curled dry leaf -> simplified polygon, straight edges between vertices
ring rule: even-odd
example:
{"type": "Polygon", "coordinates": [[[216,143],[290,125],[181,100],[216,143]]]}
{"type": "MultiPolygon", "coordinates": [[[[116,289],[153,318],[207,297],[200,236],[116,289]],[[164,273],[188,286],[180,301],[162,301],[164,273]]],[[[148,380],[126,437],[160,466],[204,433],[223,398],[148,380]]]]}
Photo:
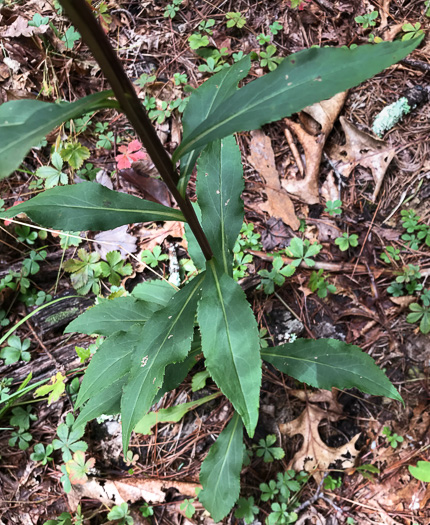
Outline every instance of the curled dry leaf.
{"type": "Polygon", "coordinates": [[[357,165],[370,169],[375,183],[375,188],[371,199],[375,201],[381,187],[385,173],[395,154],[395,149],[387,142],[376,138],[366,133],[361,131],[352,124],[345,117],[340,117],[340,122],[344,132],[346,141],[344,146],[334,145],[329,149],[329,155],[335,165],[337,171],[344,177],[349,177],[352,172],[357,165]]]}
{"type": "Polygon", "coordinates": [[[304,470],[311,473],[315,470],[314,475],[317,482],[322,481],[323,473],[334,462],[341,462],[343,468],[348,468],[354,466],[354,460],[358,453],[354,445],[360,435],[355,436],[352,440],[340,447],[334,448],[327,445],[322,441],[318,428],[322,420],[336,421],[341,417],[342,409],[332,392],[324,391],[315,392],[307,395],[305,391],[293,392],[296,397],[306,399],[307,405],[299,417],[288,423],[279,425],[280,432],[290,437],[300,433],[303,437],[303,443],[290,462],[288,467],[298,471],[304,470]],[[328,410],[324,410],[313,403],[324,402],[329,404],[328,410]]]}
{"type": "Polygon", "coordinates": [[[293,230],[297,230],[301,224],[294,211],[294,205],[287,193],[282,188],[278,172],[276,168],[274,153],[271,144],[271,140],[260,130],[256,130],[251,133],[250,153],[248,160],[263,178],[266,184],[264,190],[267,196],[267,201],[259,204],[260,208],[271,216],[282,219],[284,223],[290,226],[293,230]]]}
{"type": "Polygon", "coordinates": [[[137,249],[136,244],[136,238],[133,236],[127,233],[128,225],[123,225],[112,230],[108,230],[95,235],[95,251],[99,253],[102,259],[106,260],[106,256],[108,252],[116,250],[120,251],[122,257],[126,257],[130,253],[135,253],[137,249]]]}
{"type": "Polygon", "coordinates": [[[161,204],[168,207],[171,207],[171,196],[166,184],[162,180],[154,178],[145,173],[145,170],[141,168],[141,163],[134,163],[132,168],[123,169],[119,171],[119,176],[126,180],[141,191],[144,199],[161,204]]]}
{"type": "Polygon", "coordinates": [[[74,513],[81,499],[86,498],[94,499],[108,505],[118,505],[125,502],[132,503],[141,500],[151,503],[161,503],[165,501],[166,493],[169,488],[174,488],[187,497],[191,498],[195,497],[195,489],[201,487],[198,483],[177,481],[173,480],[151,479],[133,479],[127,478],[112,480],[103,480],[103,485],[96,479],[89,479],[85,484],[72,486],[72,490],[68,495],[69,505],[74,513]]]}
{"type": "Polygon", "coordinates": [[[299,115],[300,123],[295,122],[290,119],[283,119],[287,126],[296,136],[304,151],[306,165],[304,178],[292,180],[288,179],[282,181],[282,186],[290,193],[297,196],[307,204],[314,204],[319,203],[319,192],[318,188],[320,165],[324,148],[326,141],[343,106],[347,96],[347,92],[342,92],[327,100],[317,103],[304,109],[299,115]]]}
{"type": "Polygon", "coordinates": [[[42,25],[38,27],[30,26],[28,24],[28,20],[21,16],[18,16],[16,20],[9,26],[4,30],[0,32],[0,37],[9,37],[14,38],[22,36],[26,37],[30,37],[34,35],[45,33],[49,27],[48,25],[42,25]]]}

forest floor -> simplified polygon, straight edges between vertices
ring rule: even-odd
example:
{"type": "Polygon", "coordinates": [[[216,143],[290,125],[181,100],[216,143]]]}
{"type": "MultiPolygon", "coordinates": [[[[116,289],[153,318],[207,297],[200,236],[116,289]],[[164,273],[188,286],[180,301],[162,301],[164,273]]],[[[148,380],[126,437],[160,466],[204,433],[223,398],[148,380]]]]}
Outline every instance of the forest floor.
{"type": "MultiPolygon", "coordinates": [[[[430,485],[413,478],[407,467],[430,458],[429,368],[430,290],[426,282],[430,272],[430,147],[429,92],[430,46],[428,36],[408,58],[345,94],[255,132],[238,134],[244,165],[245,181],[244,202],[248,229],[242,233],[243,256],[248,256],[239,281],[248,296],[268,344],[283,343],[296,335],[310,338],[333,337],[358,346],[370,354],[401,393],[405,404],[352,391],[313,391],[267,366],[263,372],[260,419],[254,439],[246,442],[248,450],[256,452],[262,440],[273,434],[285,457],[268,463],[255,453],[241,473],[241,497],[252,498],[259,508],[253,523],[265,523],[272,510],[259,486],[287,470],[315,466],[314,474],[291,497],[289,505],[300,504],[297,524],[430,524],[430,485]],[[272,268],[273,253],[283,250],[295,236],[322,245],[314,268],[302,267],[271,294],[264,293],[258,271],[272,268]],[[417,106],[379,139],[372,131],[373,118],[385,107],[405,95],[416,97],[417,106]],[[408,322],[411,304],[418,304],[422,315],[418,322],[408,322]],[[352,240],[343,252],[334,241],[343,234],[352,240]]],[[[151,435],[133,434],[130,458],[122,456],[119,421],[90,422],[82,439],[96,465],[86,483],[63,492],[60,449],[46,453],[72,408],[85,366],[85,350],[98,342],[93,337],[63,334],[65,326],[96,299],[91,290],[78,298],[63,264],[83,249],[105,256],[108,250],[120,250],[131,267],[119,281],[128,292],[135,284],[154,277],[153,272],[168,277],[178,257],[183,279],[191,269],[181,223],[138,224],[97,235],[77,231],[69,240],[38,229],[24,217],[0,226],[0,336],[23,319],[13,338],[4,342],[0,364],[0,524],[40,525],[67,512],[59,523],[106,523],[109,509],[125,501],[135,524],[173,524],[214,523],[196,500],[193,516],[181,503],[195,496],[201,462],[233,412],[223,396],[196,407],[175,423],[158,423],[151,435]],[[60,373],[66,377],[66,391],[54,402],[32,396],[35,388],[60,373]],[[68,300],[24,318],[49,299],[68,296],[68,300]],[[20,385],[28,390],[8,404],[7,399],[20,385]],[[147,502],[151,510],[138,511],[147,502]]],[[[171,154],[180,143],[182,100],[226,62],[231,63],[243,54],[253,53],[252,79],[276,66],[276,59],[312,46],[346,46],[399,38],[430,28],[430,3],[416,0],[308,0],[296,7],[288,0],[278,2],[246,0],[123,1],[91,2],[151,115],[164,145],[171,154]]],[[[33,0],[25,2],[6,0],[0,3],[0,103],[24,98],[71,101],[108,87],[99,68],[55,1],[33,0]]],[[[87,116],[57,130],[27,156],[20,170],[0,183],[0,196],[7,208],[50,185],[94,179],[110,187],[169,205],[171,196],[158,183],[156,171],[147,159],[120,170],[114,157],[136,136],[124,117],[112,109],[87,116]],[[76,138],[91,154],[78,169],[50,164],[51,148],[76,138]],[[36,169],[51,166],[49,178],[36,169]]],[[[163,397],[156,409],[197,400],[218,390],[212,381],[198,389],[189,376],[181,387],[163,397]]],[[[113,284],[104,279],[99,292],[107,297],[113,284]]],[[[233,510],[223,523],[243,523],[233,510]]],[[[188,192],[194,198],[194,174],[188,192]]]]}

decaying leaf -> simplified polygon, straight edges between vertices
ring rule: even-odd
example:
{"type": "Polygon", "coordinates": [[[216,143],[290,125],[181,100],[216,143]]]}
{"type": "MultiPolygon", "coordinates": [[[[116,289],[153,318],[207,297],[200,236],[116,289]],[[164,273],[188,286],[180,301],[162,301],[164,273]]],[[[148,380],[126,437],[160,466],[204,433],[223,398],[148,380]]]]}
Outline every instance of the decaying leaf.
{"type": "Polygon", "coordinates": [[[282,219],[284,223],[290,226],[293,230],[297,230],[301,224],[294,211],[294,205],[290,198],[282,188],[278,172],[276,168],[274,153],[271,144],[271,140],[260,130],[256,130],[251,133],[250,153],[248,160],[265,181],[265,185],[264,190],[267,196],[267,201],[259,205],[262,210],[267,212],[270,216],[282,219]]]}
{"type": "Polygon", "coordinates": [[[77,450],[74,454],[72,459],[66,462],[66,468],[70,481],[72,485],[82,485],[86,483],[88,479],[87,475],[92,468],[93,468],[95,464],[95,458],[90,458],[85,462],[85,452],[81,450],[77,450]]]}
{"type": "Polygon", "coordinates": [[[94,499],[108,505],[118,505],[124,502],[133,503],[140,500],[144,500],[149,503],[161,503],[165,501],[167,489],[172,488],[176,489],[185,496],[191,498],[195,497],[195,489],[202,487],[198,483],[169,480],[155,479],[133,479],[129,478],[118,479],[114,481],[110,480],[103,480],[103,485],[96,479],[89,479],[85,484],[72,486],[72,490],[68,495],[69,504],[73,512],[76,510],[77,506],[82,498],[87,498],[94,499]]]}
{"type": "Polygon", "coordinates": [[[344,146],[334,145],[329,149],[329,155],[334,163],[337,170],[344,177],[348,177],[357,165],[370,169],[375,183],[375,188],[372,197],[373,202],[376,199],[382,184],[385,173],[395,154],[395,149],[387,142],[383,140],[377,139],[366,133],[361,131],[343,117],[340,117],[340,122],[344,132],[346,141],[344,146]]]}
{"type": "Polygon", "coordinates": [[[299,115],[300,123],[295,122],[290,119],[283,119],[287,126],[296,136],[304,151],[306,165],[304,179],[289,180],[282,180],[282,186],[290,193],[297,196],[307,204],[314,204],[319,203],[319,193],[318,186],[320,165],[324,148],[326,141],[343,106],[347,96],[347,92],[342,92],[327,100],[315,104],[304,109],[299,115]]]}
{"type": "Polygon", "coordinates": [[[318,428],[322,420],[336,421],[342,416],[342,407],[336,400],[335,395],[331,391],[322,391],[309,394],[303,391],[294,391],[293,395],[306,401],[307,405],[299,417],[292,421],[279,426],[280,432],[290,437],[300,433],[303,437],[303,444],[289,463],[288,467],[298,471],[304,470],[308,472],[312,472],[317,482],[321,481],[323,473],[334,462],[341,462],[343,468],[348,468],[354,466],[354,460],[358,453],[354,445],[360,435],[355,436],[352,440],[340,447],[336,448],[330,447],[324,443],[320,436],[318,428]],[[324,410],[314,403],[325,402],[329,404],[328,410],[324,410]]]}
{"type": "Polygon", "coordinates": [[[133,167],[125,169],[119,171],[119,176],[131,183],[142,192],[141,196],[147,200],[161,204],[168,207],[172,205],[170,193],[164,181],[150,176],[141,168],[142,163],[133,163],[133,167]]]}
{"type": "Polygon", "coordinates": [[[0,37],[11,37],[13,38],[22,36],[26,37],[30,37],[33,35],[44,33],[48,30],[49,26],[45,24],[38,27],[30,26],[28,24],[28,20],[21,16],[18,16],[16,20],[13,23],[0,33],[0,37]]]}
{"type": "Polygon", "coordinates": [[[136,244],[136,238],[128,233],[127,232],[128,225],[123,225],[112,230],[108,230],[95,235],[95,251],[99,253],[102,259],[106,260],[106,256],[108,252],[116,250],[120,251],[122,257],[126,257],[130,253],[135,253],[137,249],[136,244]]]}

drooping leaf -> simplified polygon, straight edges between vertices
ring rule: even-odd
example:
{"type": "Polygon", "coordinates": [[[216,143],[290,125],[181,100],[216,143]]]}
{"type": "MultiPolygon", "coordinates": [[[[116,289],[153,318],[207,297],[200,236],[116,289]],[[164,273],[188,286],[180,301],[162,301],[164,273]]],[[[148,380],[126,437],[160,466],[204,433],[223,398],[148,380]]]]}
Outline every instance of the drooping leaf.
{"type": "Polygon", "coordinates": [[[137,299],[131,296],[127,296],[105,301],[90,308],[69,324],[65,330],[65,333],[77,332],[90,335],[97,334],[105,336],[109,336],[118,331],[127,331],[127,329],[137,323],[145,323],[153,313],[162,307],[155,303],[151,303],[137,299]]]}
{"type": "Polygon", "coordinates": [[[426,461],[418,461],[416,466],[409,465],[408,468],[411,475],[415,478],[421,481],[426,482],[430,482],[430,462],[426,461]]]}
{"type": "MultiPolygon", "coordinates": [[[[184,139],[210,115],[223,101],[227,99],[237,90],[239,81],[246,77],[249,71],[251,64],[250,57],[246,56],[241,60],[230,67],[222,70],[217,74],[213,76],[192,93],[182,118],[183,130],[183,137],[184,139]]],[[[178,185],[179,191],[184,194],[188,181],[201,150],[201,148],[191,152],[181,160],[181,178],[178,185]]]]}
{"type": "Polygon", "coordinates": [[[162,385],[166,366],[172,363],[184,361],[191,347],[194,329],[194,319],[201,287],[206,275],[202,273],[191,281],[182,289],[174,295],[168,305],[154,314],[146,323],[142,331],[140,341],[137,345],[133,355],[131,371],[121,399],[121,409],[123,440],[123,447],[126,451],[132,430],[152,405],[155,396],[162,385]]]}
{"type": "Polygon", "coordinates": [[[135,286],[131,293],[131,295],[142,301],[153,303],[161,307],[165,307],[176,292],[174,287],[166,281],[158,280],[150,280],[135,286]]]}
{"type": "Polygon", "coordinates": [[[173,156],[174,162],[187,153],[200,148],[212,141],[240,131],[245,131],[259,128],[264,124],[289,116],[316,102],[327,99],[338,93],[355,86],[405,57],[421,42],[422,37],[408,41],[384,42],[377,45],[364,45],[354,49],[342,48],[310,48],[285,58],[276,70],[251,82],[237,91],[216,108],[201,124],[185,137],[173,156]]]}
{"type": "Polygon", "coordinates": [[[200,479],[203,489],[199,494],[199,500],[210,513],[215,522],[217,523],[227,515],[239,497],[240,487],[240,475],[243,459],[243,427],[239,416],[236,412],[232,419],[224,430],[222,431],[217,440],[212,446],[205,460],[203,461],[200,473],[200,479]]]}
{"type": "Polygon", "coordinates": [[[118,107],[118,103],[112,99],[113,91],[104,91],[83,98],[72,103],[65,102],[55,103],[48,103],[37,100],[17,100],[4,103],[0,107],[0,179],[5,178],[18,168],[25,156],[31,148],[38,145],[47,134],[62,123],[68,120],[104,107],[118,107]]]}
{"type": "Polygon", "coordinates": [[[242,163],[240,151],[233,136],[212,142],[204,149],[199,159],[197,176],[196,189],[202,216],[202,226],[216,258],[225,273],[232,275],[232,251],[240,231],[243,221],[243,203],[241,196],[244,187],[242,163]]]}
{"type": "Polygon", "coordinates": [[[206,366],[215,382],[221,390],[229,399],[242,418],[249,435],[252,436],[258,419],[259,393],[261,381],[261,368],[260,347],[257,323],[244,293],[238,284],[227,274],[222,272],[211,259],[207,266],[207,276],[203,285],[202,298],[199,302],[198,311],[198,321],[201,329],[202,347],[203,353],[206,359],[206,366]]]}
{"type": "Polygon", "coordinates": [[[178,210],[173,209],[126,194],[113,191],[99,184],[92,182],[85,182],[74,185],[52,188],[27,201],[0,213],[0,218],[12,218],[18,214],[24,212],[35,222],[44,226],[67,231],[83,231],[88,230],[92,231],[112,229],[122,225],[137,222],[169,220],[184,220],[182,213],[178,210]]]}
{"type": "Polygon", "coordinates": [[[151,412],[147,414],[139,421],[134,430],[139,433],[150,436],[152,427],[159,423],[175,423],[180,421],[187,413],[219,396],[220,392],[217,392],[194,401],[177,405],[164,409],[162,409],[157,412],[151,412]]]}
{"type": "Polygon", "coordinates": [[[132,360],[133,351],[135,347],[141,339],[143,331],[143,326],[139,325],[135,325],[124,332],[118,332],[111,336],[103,342],[92,359],[89,365],[81,385],[76,403],[76,408],[81,406],[82,404],[93,396],[103,391],[108,392],[111,385],[130,372],[132,360]]]}
{"type": "Polygon", "coordinates": [[[402,398],[386,376],[369,355],[362,351],[359,347],[334,339],[297,339],[296,341],[275,347],[262,349],[261,357],[281,371],[293,377],[314,387],[329,390],[333,387],[340,389],[357,388],[368,394],[383,396],[402,401],[402,398]]]}

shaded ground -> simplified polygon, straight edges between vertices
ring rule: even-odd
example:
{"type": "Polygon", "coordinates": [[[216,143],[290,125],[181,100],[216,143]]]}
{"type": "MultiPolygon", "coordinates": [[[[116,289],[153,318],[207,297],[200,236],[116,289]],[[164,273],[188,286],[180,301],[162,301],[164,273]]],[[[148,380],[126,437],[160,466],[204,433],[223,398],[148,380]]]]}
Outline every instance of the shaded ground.
{"type": "MultiPolygon", "coordinates": [[[[415,292],[396,297],[386,291],[404,265],[419,265],[424,290],[430,267],[427,244],[412,250],[404,236],[400,210],[414,209],[423,225],[429,224],[429,105],[420,105],[384,136],[383,157],[373,174],[365,164],[373,143],[368,141],[364,152],[353,145],[346,153],[356,155],[350,175],[341,160],[345,134],[337,116],[316,126],[304,115],[265,127],[262,134],[239,134],[244,159],[246,220],[260,233],[263,248],[253,252],[253,260],[241,282],[266,334],[279,344],[292,333],[309,337],[336,337],[366,349],[402,393],[405,405],[355,392],[315,394],[267,366],[264,372],[261,402],[261,420],[250,448],[269,434],[275,434],[286,454],[283,460],[266,464],[256,455],[242,473],[242,496],[252,496],[261,509],[259,521],[263,522],[271,508],[260,499],[259,485],[310,456],[304,445],[311,444],[314,455],[328,453],[328,463],[303,487],[298,501],[311,503],[301,511],[298,523],[344,523],[350,517],[360,524],[429,524],[429,487],[410,476],[407,466],[429,458],[428,376],[430,359],[428,337],[405,320],[415,292]],[[260,290],[258,270],[271,268],[271,251],[285,247],[297,234],[324,246],[316,260],[337,292],[321,299],[309,289],[310,269],[302,268],[271,296],[260,290]],[[326,124],[328,141],[313,178],[309,176],[315,148],[326,124]],[[319,481],[327,471],[342,485],[315,500],[319,481]],[[333,240],[343,232],[358,235],[358,245],[341,253],[333,240]],[[384,263],[379,256],[388,245],[400,250],[398,262],[384,263]],[[341,198],[343,215],[334,216],[324,211],[326,201],[341,198]],[[404,439],[393,448],[383,433],[384,426],[404,439]],[[295,183],[302,190],[286,193],[303,169],[306,183],[295,183]],[[272,170],[258,164],[259,155],[273,156],[272,170]],[[284,222],[269,216],[282,207],[284,222]],[[374,465],[371,473],[356,468],[363,465],[374,465]],[[317,188],[317,198],[312,198],[311,183],[317,188]],[[377,183],[382,187],[373,201],[377,183]]],[[[155,76],[145,87],[136,86],[162,109],[161,102],[184,97],[183,86],[174,85],[174,73],[187,74],[189,84],[195,88],[210,75],[197,67],[208,63],[191,50],[187,40],[203,20],[216,20],[209,38],[212,47],[227,48],[228,55],[263,51],[256,38],[277,20],[284,28],[271,38],[280,57],[314,45],[337,46],[366,43],[370,34],[392,40],[406,21],[429,29],[423,1],[356,2],[319,0],[307,3],[302,10],[292,9],[289,2],[184,2],[173,20],[164,16],[166,2],[109,2],[108,34],[134,81],[144,73],[155,76]],[[376,8],[380,15],[374,28],[363,29],[353,19],[376,8]],[[226,28],[226,12],[240,11],[247,20],[244,28],[226,28]]],[[[187,519],[179,506],[184,497],[193,498],[202,459],[232,413],[230,404],[222,397],[189,413],[181,423],[158,425],[151,436],[135,435],[131,449],[135,455],[127,465],[121,454],[118,423],[89,424],[85,436],[89,455],[97,460],[93,487],[83,494],[81,506],[88,523],[105,523],[108,502],[101,502],[100,489],[112,481],[123,499],[130,502],[135,523],[148,523],[136,512],[145,500],[154,504],[153,523],[211,523],[197,503],[194,518],[187,519]]],[[[30,422],[31,447],[24,451],[8,443],[14,430],[6,412],[2,421],[0,486],[2,502],[0,518],[6,523],[40,524],[67,511],[75,511],[80,497],[66,497],[60,482],[59,451],[46,466],[29,458],[36,443],[51,444],[75,396],[71,383],[83,370],[74,346],[87,347],[92,338],[62,334],[65,325],[90,303],[91,295],[45,315],[32,316],[16,331],[21,339],[31,339],[31,361],[1,366],[0,373],[20,384],[31,371],[36,381],[61,373],[68,376],[68,389],[58,402],[35,401],[30,395],[18,401],[23,408],[31,407],[37,419],[30,422]]],[[[105,87],[100,71],[80,40],[69,50],[61,39],[70,25],[66,18],[56,13],[48,2],[38,0],[19,4],[6,2],[1,9],[0,27],[4,57],[11,59],[0,64],[0,101],[40,96],[44,100],[65,99],[70,101],[105,87]],[[49,17],[55,27],[38,34],[21,32],[16,24],[19,16],[30,21],[36,13],[49,17]]],[[[370,134],[374,116],[385,106],[416,85],[428,90],[429,45],[427,39],[408,59],[349,92],[337,112],[360,130],[370,134]]],[[[78,124],[46,138],[49,145],[70,134],[91,150],[90,162],[109,176],[113,187],[139,195],[155,191],[152,183],[136,183],[136,173],[115,173],[117,148],[134,138],[128,123],[114,112],[99,112],[83,132],[78,124]]],[[[74,246],[64,252],[53,235],[29,245],[13,224],[1,227],[0,278],[21,270],[23,260],[33,246],[48,251],[40,271],[31,277],[34,289],[55,296],[74,292],[61,263],[76,256],[74,246]]],[[[6,207],[40,189],[33,171],[49,163],[50,146],[31,151],[20,172],[1,182],[1,195],[6,207]]],[[[132,225],[129,230],[140,251],[160,244],[167,255],[176,241],[178,257],[185,257],[183,232],[178,225],[132,225]]],[[[0,288],[0,306],[12,326],[35,308],[19,300],[20,289],[0,288]]],[[[193,393],[189,377],[181,389],[166,395],[157,408],[190,401],[216,391],[213,382],[193,393]]],[[[171,153],[180,141],[180,115],[175,111],[156,127],[171,153]]],[[[130,258],[134,273],[121,281],[127,290],[152,275],[138,257],[130,258]]],[[[134,166],[136,172],[154,175],[149,164],[134,166]]],[[[267,72],[256,60],[250,77],[267,72]]],[[[167,275],[170,266],[167,259],[156,270],[167,275]]],[[[232,513],[224,523],[239,523],[232,513]]],[[[108,294],[109,282],[101,290],[108,294]]]]}

